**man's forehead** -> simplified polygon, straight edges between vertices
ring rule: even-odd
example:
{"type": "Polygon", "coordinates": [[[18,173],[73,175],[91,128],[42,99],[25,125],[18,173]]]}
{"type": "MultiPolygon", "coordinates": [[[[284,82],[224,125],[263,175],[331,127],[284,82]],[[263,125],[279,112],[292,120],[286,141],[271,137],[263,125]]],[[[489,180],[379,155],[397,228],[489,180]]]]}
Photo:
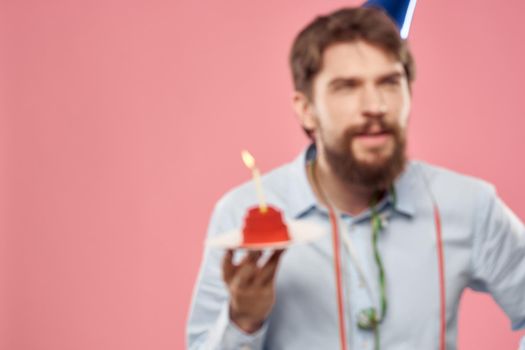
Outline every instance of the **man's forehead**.
{"type": "Polygon", "coordinates": [[[323,62],[320,74],[332,76],[355,76],[368,75],[379,76],[396,72],[401,73],[404,71],[402,63],[392,54],[376,45],[370,44],[364,41],[337,43],[330,46],[323,52],[323,62]]]}

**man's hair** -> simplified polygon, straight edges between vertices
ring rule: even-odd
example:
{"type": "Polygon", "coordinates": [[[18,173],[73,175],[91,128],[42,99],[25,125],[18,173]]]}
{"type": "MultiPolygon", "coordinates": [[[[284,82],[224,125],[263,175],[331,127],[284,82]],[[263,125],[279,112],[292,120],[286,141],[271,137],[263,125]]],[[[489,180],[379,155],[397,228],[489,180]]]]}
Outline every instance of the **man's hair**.
{"type": "Polygon", "coordinates": [[[358,7],[356,8],[344,8],[324,16],[319,16],[301,31],[294,40],[289,59],[295,90],[304,93],[309,100],[313,98],[312,84],[315,77],[322,67],[322,57],[325,50],[332,44],[362,40],[380,48],[391,54],[402,63],[408,82],[411,83],[415,77],[415,68],[413,58],[405,40],[401,39],[397,26],[383,10],[370,7],[358,7]]]}

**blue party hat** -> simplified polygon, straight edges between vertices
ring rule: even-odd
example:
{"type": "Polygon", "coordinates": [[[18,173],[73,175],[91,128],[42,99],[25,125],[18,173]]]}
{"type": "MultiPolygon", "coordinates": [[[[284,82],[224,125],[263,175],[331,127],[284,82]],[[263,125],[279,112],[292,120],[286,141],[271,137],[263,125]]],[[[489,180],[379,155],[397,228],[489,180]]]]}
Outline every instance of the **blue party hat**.
{"type": "Polygon", "coordinates": [[[389,15],[396,23],[400,31],[400,36],[405,40],[408,36],[410,27],[412,20],[413,15],[417,0],[369,0],[362,6],[373,7],[378,7],[386,11],[389,15]]]}

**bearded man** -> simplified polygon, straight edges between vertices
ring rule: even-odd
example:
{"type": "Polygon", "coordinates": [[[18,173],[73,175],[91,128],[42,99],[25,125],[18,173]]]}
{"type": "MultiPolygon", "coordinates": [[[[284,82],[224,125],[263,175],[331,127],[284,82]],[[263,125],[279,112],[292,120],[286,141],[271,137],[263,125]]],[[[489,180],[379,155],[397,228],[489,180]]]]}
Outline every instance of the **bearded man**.
{"type": "MultiPolygon", "coordinates": [[[[232,251],[207,250],[197,282],[188,325],[188,344],[190,349],[340,349],[341,329],[350,349],[456,349],[457,307],[464,288],[489,292],[511,320],[514,329],[525,329],[525,227],[497,196],[493,186],[483,181],[421,162],[406,159],[406,132],[411,102],[411,87],[414,77],[414,63],[406,42],[401,39],[395,25],[382,11],[371,8],[344,9],[317,18],[298,34],[292,47],[290,61],[295,90],[293,106],[303,128],[313,143],[293,161],[265,175],[263,184],[269,203],[281,209],[287,217],[317,224],[331,231],[330,214],[332,209],[337,213],[342,249],[343,304],[338,305],[332,264],[334,252],[330,234],[311,244],[293,246],[284,253],[276,251],[261,263],[261,252],[252,252],[237,262],[232,251]],[[341,326],[337,311],[339,306],[347,321],[341,326]]],[[[226,194],[216,205],[208,232],[209,238],[241,226],[247,209],[258,202],[250,184],[244,184],[226,194]]]]}

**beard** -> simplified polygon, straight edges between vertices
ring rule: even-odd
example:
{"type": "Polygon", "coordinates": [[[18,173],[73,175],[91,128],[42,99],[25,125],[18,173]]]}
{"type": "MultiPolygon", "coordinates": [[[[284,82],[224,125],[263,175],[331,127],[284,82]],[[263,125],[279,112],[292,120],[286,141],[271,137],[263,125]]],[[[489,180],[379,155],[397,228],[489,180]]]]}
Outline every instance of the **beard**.
{"type": "Polygon", "coordinates": [[[406,138],[399,125],[395,124],[390,125],[382,120],[370,121],[363,126],[350,128],[346,130],[341,140],[334,146],[329,146],[323,136],[323,130],[320,128],[320,136],[323,143],[323,153],[328,164],[333,172],[339,179],[348,184],[362,186],[376,190],[386,190],[391,187],[396,179],[404,169],[407,161],[406,154],[406,138]],[[372,163],[361,161],[355,156],[352,146],[355,137],[368,131],[373,124],[378,124],[383,132],[390,134],[394,140],[394,148],[392,153],[387,157],[376,162],[372,163]]]}

